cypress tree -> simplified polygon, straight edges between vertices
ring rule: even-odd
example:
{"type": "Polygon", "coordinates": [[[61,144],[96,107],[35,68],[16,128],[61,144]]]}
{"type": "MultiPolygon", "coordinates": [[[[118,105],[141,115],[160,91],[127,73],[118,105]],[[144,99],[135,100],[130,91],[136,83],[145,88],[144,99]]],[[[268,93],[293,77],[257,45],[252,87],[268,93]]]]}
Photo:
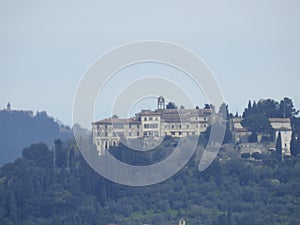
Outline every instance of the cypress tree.
{"type": "Polygon", "coordinates": [[[281,160],[283,155],[282,154],[282,145],[281,136],[281,132],[279,132],[278,135],[276,142],[276,153],[277,157],[281,160]]]}

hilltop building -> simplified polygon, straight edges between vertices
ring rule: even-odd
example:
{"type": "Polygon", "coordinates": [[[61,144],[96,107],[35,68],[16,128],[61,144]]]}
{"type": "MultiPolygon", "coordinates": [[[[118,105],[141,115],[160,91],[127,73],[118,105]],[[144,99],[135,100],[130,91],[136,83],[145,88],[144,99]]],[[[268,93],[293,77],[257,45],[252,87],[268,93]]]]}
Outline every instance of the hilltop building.
{"type": "MultiPolygon", "coordinates": [[[[282,145],[282,151],[283,155],[291,155],[291,147],[290,145],[292,137],[292,131],[291,122],[290,118],[269,118],[270,123],[275,132],[275,142],[272,144],[275,144],[278,136],[279,132],[281,133],[282,145]]],[[[252,133],[245,128],[241,125],[242,118],[233,118],[229,120],[229,126],[231,133],[232,131],[233,141],[236,143],[244,143],[248,142],[248,138],[251,134],[252,133]]],[[[260,142],[262,137],[258,137],[258,142],[260,142]]]]}
{"type": "Polygon", "coordinates": [[[27,114],[28,116],[33,117],[33,111],[31,110],[18,110],[12,109],[11,105],[8,101],[7,107],[5,109],[1,110],[0,111],[1,112],[3,112],[16,113],[16,112],[19,113],[27,114]]]}
{"type": "Polygon", "coordinates": [[[118,146],[122,138],[129,140],[132,139],[160,139],[166,136],[177,137],[199,136],[201,132],[204,132],[211,123],[213,113],[211,109],[166,109],[165,105],[165,101],[163,97],[159,95],[157,102],[157,109],[153,111],[149,110],[143,110],[135,115],[133,118],[122,118],[114,117],[101,120],[92,123],[93,135],[93,140],[100,155],[105,153],[105,150],[108,150],[110,146],[118,146]]]}

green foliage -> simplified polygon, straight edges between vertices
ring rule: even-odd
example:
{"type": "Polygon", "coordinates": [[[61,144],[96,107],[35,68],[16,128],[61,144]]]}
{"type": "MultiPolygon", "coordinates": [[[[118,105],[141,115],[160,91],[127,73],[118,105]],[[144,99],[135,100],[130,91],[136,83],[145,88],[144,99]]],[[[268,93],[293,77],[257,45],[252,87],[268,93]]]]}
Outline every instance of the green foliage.
{"type": "Polygon", "coordinates": [[[242,153],[241,156],[241,158],[248,159],[250,158],[251,154],[249,153],[242,153]]]}
{"type": "Polygon", "coordinates": [[[279,110],[279,116],[283,118],[291,118],[296,116],[297,114],[298,116],[299,111],[294,108],[293,101],[290,99],[286,97],[284,99],[280,101],[279,110]]]}
{"type": "Polygon", "coordinates": [[[166,109],[177,109],[178,108],[174,102],[170,102],[166,105],[166,109]]]}
{"type": "MultiPolygon", "coordinates": [[[[207,224],[225,224],[229,225],[242,224],[258,225],[263,224],[299,224],[300,220],[299,212],[300,204],[300,161],[296,158],[291,158],[281,162],[271,155],[266,156],[253,153],[252,158],[262,158],[262,161],[246,161],[237,159],[227,160],[222,160],[218,158],[203,172],[198,172],[198,161],[194,158],[180,171],[170,179],[155,185],[144,187],[129,187],[113,183],[96,174],[85,162],[73,143],[62,143],[57,140],[56,145],[65,155],[60,166],[51,166],[54,159],[53,154],[44,144],[35,144],[23,150],[23,157],[13,163],[7,164],[0,169],[0,224],[46,224],[76,224],[80,225],[91,224],[106,225],[110,223],[126,225],[139,224],[177,224],[180,218],[185,218],[188,225],[207,224]]],[[[128,154],[128,158],[132,164],[142,164],[142,160],[128,154]]],[[[169,138],[165,146],[172,146],[177,141],[169,138]]],[[[151,158],[145,157],[144,160],[151,160],[147,163],[152,164],[151,158]]],[[[122,152],[115,149],[116,156],[122,152]]],[[[160,152],[157,156],[166,156],[160,152]]]]}
{"type": "Polygon", "coordinates": [[[49,146],[53,146],[53,139],[57,138],[61,138],[63,140],[74,137],[73,136],[71,129],[67,127],[62,125],[46,114],[46,112],[38,112],[34,117],[25,112],[19,111],[10,111],[0,110],[0,141],[1,145],[0,152],[0,166],[5,163],[14,161],[17,158],[21,156],[23,149],[33,143],[41,142],[45,143],[49,146]]]}
{"type": "Polygon", "coordinates": [[[252,157],[256,160],[262,160],[262,154],[259,152],[254,152],[253,154],[252,152],[252,157]]]}
{"type": "Polygon", "coordinates": [[[274,131],[267,117],[261,114],[253,114],[249,116],[248,116],[242,120],[241,124],[250,131],[258,133],[258,132],[266,134],[272,134],[274,131]]]}
{"type": "Polygon", "coordinates": [[[281,103],[279,103],[272,99],[261,100],[256,104],[255,100],[252,105],[251,101],[249,101],[248,105],[245,109],[243,113],[243,118],[245,118],[251,115],[256,114],[261,114],[268,118],[292,118],[298,115],[299,111],[294,108],[293,101],[286,97],[284,99],[279,102],[281,103]]]}

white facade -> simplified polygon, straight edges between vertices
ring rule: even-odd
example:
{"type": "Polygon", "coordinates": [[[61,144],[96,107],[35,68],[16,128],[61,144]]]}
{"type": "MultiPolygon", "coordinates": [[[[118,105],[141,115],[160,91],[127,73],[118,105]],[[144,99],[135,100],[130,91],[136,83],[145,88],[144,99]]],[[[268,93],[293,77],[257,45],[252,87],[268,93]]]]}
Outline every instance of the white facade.
{"type": "Polygon", "coordinates": [[[280,131],[281,136],[282,150],[283,155],[291,155],[291,150],[290,146],[292,137],[292,133],[291,120],[288,118],[271,118],[269,119],[272,126],[275,131],[275,144],[276,142],[280,131]]]}
{"type": "Polygon", "coordinates": [[[105,151],[109,149],[110,146],[117,146],[122,138],[127,140],[134,139],[161,139],[166,136],[179,137],[186,137],[200,135],[200,133],[205,131],[210,124],[212,112],[208,109],[158,109],[154,111],[144,110],[139,113],[133,118],[128,119],[112,118],[105,119],[92,123],[93,129],[93,140],[100,155],[105,153],[105,151]]]}

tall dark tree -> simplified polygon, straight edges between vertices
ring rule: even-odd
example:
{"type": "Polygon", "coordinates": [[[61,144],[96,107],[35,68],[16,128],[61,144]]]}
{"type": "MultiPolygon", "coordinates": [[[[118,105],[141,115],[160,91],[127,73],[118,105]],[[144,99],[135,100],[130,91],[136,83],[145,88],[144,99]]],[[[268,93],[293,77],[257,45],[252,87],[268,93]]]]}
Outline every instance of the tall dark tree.
{"type": "Polygon", "coordinates": [[[294,132],[292,133],[291,144],[291,154],[294,156],[298,155],[299,153],[300,155],[300,139],[299,139],[297,134],[294,132]]]}
{"type": "Polygon", "coordinates": [[[54,155],[55,159],[55,165],[59,167],[65,167],[67,164],[67,152],[64,150],[63,143],[60,139],[58,139],[54,141],[54,151],[55,157],[54,155]]]}
{"type": "Polygon", "coordinates": [[[278,135],[276,142],[276,156],[279,157],[277,158],[281,160],[283,155],[282,154],[282,143],[281,136],[281,132],[279,132],[278,135]]]}
{"type": "Polygon", "coordinates": [[[279,107],[279,116],[282,118],[291,118],[296,116],[297,114],[298,116],[299,110],[294,109],[293,101],[290,99],[286,97],[282,100],[281,101],[279,107]]]}
{"type": "Polygon", "coordinates": [[[249,100],[247,108],[245,108],[243,113],[242,116],[244,118],[250,115],[251,115],[252,109],[252,107],[251,100],[249,100]]]}

